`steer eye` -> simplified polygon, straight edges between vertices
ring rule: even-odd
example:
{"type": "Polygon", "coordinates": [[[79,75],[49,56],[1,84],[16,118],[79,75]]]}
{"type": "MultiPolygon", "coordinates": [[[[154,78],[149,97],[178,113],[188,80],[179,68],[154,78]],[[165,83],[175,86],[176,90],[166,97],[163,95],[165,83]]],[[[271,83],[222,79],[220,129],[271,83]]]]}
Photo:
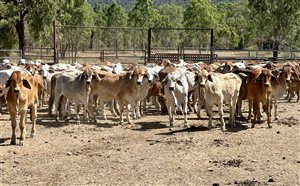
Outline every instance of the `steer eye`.
{"type": "Polygon", "coordinates": [[[183,85],[181,81],[179,80],[177,80],[176,83],[181,86],[183,85]]]}

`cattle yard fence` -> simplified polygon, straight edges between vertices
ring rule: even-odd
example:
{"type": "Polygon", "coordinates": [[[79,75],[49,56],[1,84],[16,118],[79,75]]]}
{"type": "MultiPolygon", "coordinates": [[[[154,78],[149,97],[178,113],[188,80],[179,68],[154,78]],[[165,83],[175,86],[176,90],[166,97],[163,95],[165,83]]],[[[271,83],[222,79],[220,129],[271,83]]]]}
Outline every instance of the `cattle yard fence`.
{"type": "MultiPolygon", "coordinates": [[[[105,61],[128,63],[156,63],[164,59],[168,59],[172,61],[177,61],[180,59],[187,61],[197,62],[201,61],[206,62],[211,62],[215,60],[272,60],[273,50],[252,50],[216,49],[214,46],[214,33],[213,29],[205,28],[150,28],[110,27],[81,26],[67,25],[57,26],[54,21],[53,28],[53,32],[49,37],[49,41],[44,41],[45,44],[31,42],[27,41],[25,49],[25,58],[30,60],[39,59],[51,62],[74,63],[74,62],[85,63],[97,63],[105,61]]],[[[300,60],[300,50],[280,50],[278,60],[300,60]]],[[[19,60],[22,55],[21,50],[14,50],[0,49],[0,60],[4,59],[19,60]]]]}

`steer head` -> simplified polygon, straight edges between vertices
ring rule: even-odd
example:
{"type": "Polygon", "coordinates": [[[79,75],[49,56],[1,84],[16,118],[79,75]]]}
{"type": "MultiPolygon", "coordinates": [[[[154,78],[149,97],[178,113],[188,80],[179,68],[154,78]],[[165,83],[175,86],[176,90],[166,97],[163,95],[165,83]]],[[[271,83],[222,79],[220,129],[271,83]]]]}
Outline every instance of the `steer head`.
{"type": "Polygon", "coordinates": [[[271,77],[278,79],[271,73],[271,70],[264,68],[256,68],[258,69],[253,69],[252,72],[253,80],[256,84],[260,84],[262,86],[267,87],[271,87],[271,77]]]}
{"type": "Polygon", "coordinates": [[[205,85],[206,80],[208,76],[208,71],[206,69],[202,68],[198,71],[197,77],[198,77],[197,79],[200,86],[200,87],[204,87],[205,85]]]}
{"type": "Polygon", "coordinates": [[[81,81],[85,81],[87,85],[91,84],[91,83],[94,73],[91,69],[88,68],[84,70],[80,75],[80,79],[81,81]]]}
{"type": "Polygon", "coordinates": [[[183,84],[181,80],[182,76],[179,74],[175,72],[170,72],[165,78],[162,82],[162,84],[168,88],[169,88],[170,91],[174,91],[176,86],[178,85],[179,86],[183,86],[183,84]]]}
{"type": "Polygon", "coordinates": [[[143,79],[146,75],[147,77],[146,70],[142,67],[136,66],[130,74],[129,79],[134,79],[132,80],[136,81],[137,85],[142,85],[143,79]]]}
{"type": "Polygon", "coordinates": [[[292,74],[293,71],[292,71],[291,67],[287,66],[284,66],[280,72],[278,76],[279,77],[281,77],[282,75],[283,79],[285,79],[286,82],[289,83],[291,82],[291,78],[292,74]]]}
{"type": "Polygon", "coordinates": [[[11,75],[7,82],[6,81],[6,86],[4,87],[9,88],[15,93],[18,94],[22,88],[23,87],[28,88],[26,89],[31,89],[31,86],[29,82],[26,78],[25,75],[24,77],[20,71],[14,71],[11,75]]]}

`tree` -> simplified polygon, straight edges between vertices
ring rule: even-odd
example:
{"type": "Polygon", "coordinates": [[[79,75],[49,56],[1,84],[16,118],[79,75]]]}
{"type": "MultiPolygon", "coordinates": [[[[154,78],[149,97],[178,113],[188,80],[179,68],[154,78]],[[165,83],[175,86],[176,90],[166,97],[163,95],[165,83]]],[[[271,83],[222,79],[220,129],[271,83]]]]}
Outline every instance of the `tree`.
{"type": "Polygon", "coordinates": [[[300,0],[279,0],[281,1],[273,0],[248,0],[249,6],[253,12],[261,15],[261,19],[266,25],[266,27],[262,27],[259,29],[270,28],[271,39],[273,40],[273,57],[276,59],[278,56],[278,51],[281,43],[289,34],[290,29],[292,28],[295,22],[300,15],[299,9],[300,5],[300,0]]]}
{"type": "MultiPolygon", "coordinates": [[[[98,3],[94,6],[94,15],[93,17],[95,26],[100,27],[104,27],[107,25],[107,21],[108,17],[107,18],[108,12],[108,7],[109,6],[98,3]]],[[[104,41],[106,40],[105,35],[105,31],[102,29],[94,29],[93,31],[92,29],[91,37],[90,48],[93,48],[93,39],[96,38],[97,40],[97,48],[102,47],[104,44],[103,40],[104,41]]]]}
{"type": "Polygon", "coordinates": [[[157,10],[153,7],[153,3],[152,0],[137,0],[137,1],[132,10],[130,10],[129,15],[129,25],[135,27],[148,28],[153,26],[157,17],[157,10]]]}
{"type": "MultiPolygon", "coordinates": [[[[153,27],[154,23],[155,23],[158,16],[157,10],[153,7],[153,3],[152,0],[137,0],[137,1],[133,8],[128,12],[129,21],[128,25],[132,27],[143,28],[145,29],[153,27]]],[[[138,47],[142,49],[146,46],[146,41],[147,37],[146,36],[146,32],[142,30],[134,30],[132,36],[131,35],[133,47],[134,49],[138,47]]]]}
{"type": "Polygon", "coordinates": [[[243,0],[235,2],[224,2],[217,5],[219,17],[218,15],[218,23],[217,38],[217,42],[220,46],[218,47],[222,47],[233,48],[237,47],[242,50],[249,42],[249,38],[253,35],[253,29],[251,29],[249,17],[250,11],[247,6],[248,4],[247,0],[243,0]]]}
{"type": "Polygon", "coordinates": [[[60,33],[59,37],[62,50],[62,56],[64,56],[66,49],[70,48],[75,49],[75,55],[76,57],[76,52],[79,47],[85,45],[87,41],[91,34],[91,28],[85,26],[93,25],[93,12],[91,6],[84,0],[69,0],[67,1],[63,1],[59,6],[59,10],[56,17],[57,23],[59,26],[58,32],[60,33]]]}
{"type": "MultiPolygon", "coordinates": [[[[111,5],[108,7],[107,14],[107,27],[126,27],[127,25],[128,16],[123,7],[118,4],[114,1],[113,1],[111,5]]],[[[117,48],[123,45],[125,31],[124,29],[111,29],[110,32],[106,32],[107,38],[109,38],[109,43],[108,41],[109,46],[113,46],[116,48],[117,48]]]]}
{"type": "MultiPolygon", "coordinates": [[[[188,5],[185,11],[184,12],[184,26],[187,28],[213,28],[215,29],[217,27],[216,8],[209,0],[191,0],[188,5]]],[[[208,36],[207,32],[201,32],[201,34],[199,34],[199,30],[194,32],[189,32],[187,38],[186,43],[190,43],[194,45],[199,45],[200,47],[209,39],[208,36]]]]}
{"type": "MultiPolygon", "coordinates": [[[[48,15],[54,15],[51,12],[55,11],[55,7],[52,6],[56,4],[51,0],[41,0],[29,1],[7,0],[1,0],[1,4],[5,6],[4,7],[0,13],[0,20],[4,19],[9,21],[13,23],[18,37],[18,42],[19,48],[22,52],[22,58],[24,58],[25,54],[25,49],[24,51],[25,43],[25,23],[27,19],[25,19],[31,15],[38,15],[34,17],[38,17],[41,13],[48,16],[41,16],[40,19],[43,20],[43,18],[49,18],[48,15]],[[45,9],[45,6],[49,7],[45,9]]],[[[40,24],[39,26],[40,30],[44,30],[43,29],[46,24],[40,24]]]]}
{"type": "MultiPolygon", "coordinates": [[[[180,6],[173,4],[163,4],[165,5],[160,5],[158,8],[158,17],[155,22],[153,26],[160,28],[182,28],[183,26],[183,13],[184,11],[182,6],[180,6]]],[[[177,48],[181,41],[180,32],[182,31],[174,30],[153,30],[152,32],[155,39],[154,39],[152,44],[155,45],[160,46],[177,48]]]]}

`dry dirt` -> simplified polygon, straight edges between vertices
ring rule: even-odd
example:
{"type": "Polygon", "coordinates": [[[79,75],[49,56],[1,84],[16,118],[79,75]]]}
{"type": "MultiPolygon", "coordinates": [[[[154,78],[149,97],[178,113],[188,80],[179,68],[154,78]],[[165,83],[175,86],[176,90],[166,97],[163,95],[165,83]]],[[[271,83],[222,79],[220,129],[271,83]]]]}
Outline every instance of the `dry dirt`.
{"type": "MultiPolygon", "coordinates": [[[[300,103],[287,103],[282,99],[279,108],[279,120],[272,123],[273,128],[267,128],[266,122],[257,125],[254,129],[250,128],[250,122],[242,121],[241,127],[231,128],[226,132],[221,132],[217,113],[215,114],[214,127],[211,131],[207,130],[207,118],[198,120],[195,114],[189,114],[190,129],[183,129],[183,122],[181,114],[176,116],[176,126],[171,132],[168,127],[168,115],[161,116],[151,108],[142,119],[136,120],[133,125],[116,125],[117,119],[109,116],[107,122],[98,118],[98,123],[83,123],[78,125],[75,121],[57,123],[51,118],[47,117],[45,108],[39,110],[39,120],[37,124],[37,132],[34,138],[26,138],[25,146],[10,146],[11,127],[9,118],[6,113],[0,117],[0,185],[243,185],[247,186],[262,185],[300,185],[299,177],[300,153],[299,143],[300,103]]],[[[28,118],[27,136],[29,136],[31,125],[28,118]]],[[[262,119],[266,119],[265,112],[262,119]]]]}

